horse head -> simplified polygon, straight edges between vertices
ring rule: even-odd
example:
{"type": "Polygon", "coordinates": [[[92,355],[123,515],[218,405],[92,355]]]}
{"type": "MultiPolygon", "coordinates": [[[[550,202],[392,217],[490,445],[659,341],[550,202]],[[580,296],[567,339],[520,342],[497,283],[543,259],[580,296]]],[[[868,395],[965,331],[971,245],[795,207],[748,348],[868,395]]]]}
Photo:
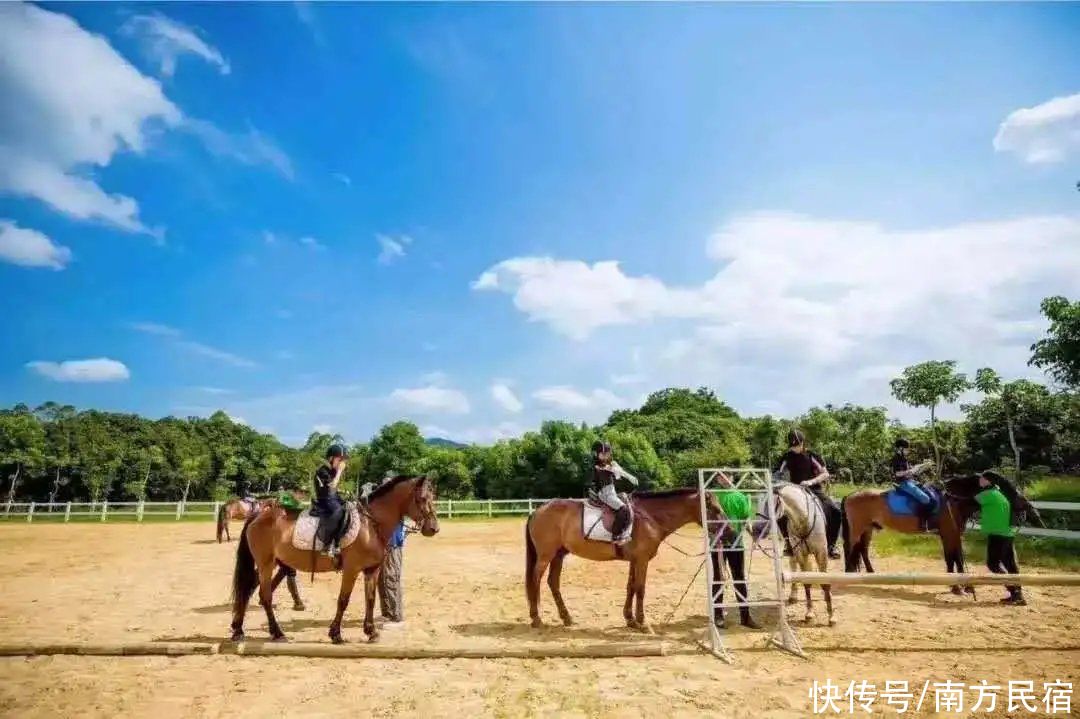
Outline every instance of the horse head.
{"type": "MultiPolygon", "coordinates": [[[[995,472],[990,471],[982,474],[1000,491],[1005,495],[1021,523],[1029,516],[1033,523],[1040,527],[1046,527],[1038,511],[1016,486],[1007,478],[995,472]]],[[[944,484],[947,495],[958,498],[966,502],[975,503],[974,496],[984,490],[979,481],[980,475],[968,475],[966,476],[949,478],[944,484]]]]}
{"type": "Polygon", "coordinates": [[[420,529],[421,534],[426,537],[431,537],[439,532],[439,523],[436,510],[436,497],[434,483],[428,476],[415,477],[411,499],[406,514],[420,529]]]}

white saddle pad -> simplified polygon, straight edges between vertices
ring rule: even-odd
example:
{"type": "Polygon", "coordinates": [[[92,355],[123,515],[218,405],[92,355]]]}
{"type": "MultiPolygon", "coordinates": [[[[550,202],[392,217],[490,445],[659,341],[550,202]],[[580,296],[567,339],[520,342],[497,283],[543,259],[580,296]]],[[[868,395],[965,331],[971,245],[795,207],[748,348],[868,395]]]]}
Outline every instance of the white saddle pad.
{"type": "MultiPolygon", "coordinates": [[[[583,524],[582,529],[584,537],[591,540],[611,542],[616,540],[605,526],[602,520],[603,510],[590,502],[583,501],[583,524]]],[[[633,526],[633,515],[631,514],[630,522],[620,539],[628,538],[632,534],[633,526]]]]}
{"type": "MultiPolygon", "coordinates": [[[[309,551],[313,550],[318,552],[324,550],[324,545],[316,536],[320,518],[312,515],[310,508],[299,514],[293,533],[293,546],[301,550],[309,551]]],[[[360,517],[357,507],[354,501],[346,504],[349,520],[349,528],[341,540],[339,547],[343,549],[351,544],[357,538],[360,527],[360,517]]]]}

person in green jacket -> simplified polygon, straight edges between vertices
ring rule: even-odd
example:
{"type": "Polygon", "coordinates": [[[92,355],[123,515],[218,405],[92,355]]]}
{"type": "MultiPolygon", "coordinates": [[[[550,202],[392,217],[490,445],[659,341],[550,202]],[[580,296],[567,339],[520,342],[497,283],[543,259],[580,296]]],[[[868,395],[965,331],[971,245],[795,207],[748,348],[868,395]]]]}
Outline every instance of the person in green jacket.
{"type": "MultiPolygon", "coordinates": [[[[1014,547],[1015,528],[1011,525],[1012,507],[1008,499],[996,486],[1003,479],[995,472],[988,471],[979,474],[979,485],[984,489],[974,496],[980,507],[980,528],[987,541],[987,567],[994,573],[1019,574],[1014,547]]],[[[1000,601],[1004,604],[1021,606],[1026,605],[1021,586],[1017,585],[1006,585],[1009,595],[1000,601]]]]}
{"type": "MultiPolygon", "coordinates": [[[[752,516],[752,508],[750,500],[745,493],[734,489],[729,478],[722,474],[718,474],[717,482],[726,488],[715,492],[718,501],[730,523],[734,533],[734,538],[722,547],[720,551],[711,554],[714,581],[713,594],[719,602],[723,602],[724,584],[724,577],[721,571],[721,553],[730,571],[735,594],[739,606],[741,625],[757,630],[761,626],[754,621],[747,605],[747,587],[745,575],[745,547],[743,541],[745,523],[752,516]]],[[[720,626],[724,624],[724,614],[722,609],[716,608],[714,612],[714,623],[720,626]]]]}

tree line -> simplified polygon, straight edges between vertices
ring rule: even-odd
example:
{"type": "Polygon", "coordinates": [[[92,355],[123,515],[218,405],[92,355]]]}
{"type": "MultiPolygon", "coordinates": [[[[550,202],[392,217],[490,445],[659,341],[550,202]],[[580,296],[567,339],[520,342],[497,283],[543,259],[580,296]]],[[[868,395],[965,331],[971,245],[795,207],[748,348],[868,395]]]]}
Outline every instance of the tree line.
{"type": "MultiPolygon", "coordinates": [[[[693,484],[698,466],[775,466],[790,428],[798,427],[839,477],[862,484],[888,481],[887,465],[895,437],[907,436],[918,459],[933,458],[939,472],[968,471],[995,467],[1016,475],[1071,471],[1080,466],[1080,303],[1054,297],[1044,301],[1041,308],[1051,324],[1046,337],[1033,345],[1031,363],[1047,371],[1056,387],[1024,379],[1004,380],[991,368],[978,368],[970,378],[951,361],[930,361],[911,366],[889,384],[895,398],[928,411],[928,423],[913,427],[890,421],[884,408],[852,405],[815,407],[795,418],[742,417],[709,389],[669,388],[652,393],[640,408],[616,411],[599,427],[551,420],[523,436],[486,446],[452,446],[429,443],[411,422],[397,422],[383,427],[369,442],[353,444],[345,484],[349,491],[391,473],[428,474],[437,480],[441,498],[505,498],[580,496],[587,480],[591,444],[600,437],[610,442],[621,465],[640,478],[647,489],[693,484]],[[936,414],[970,389],[979,392],[979,402],[962,405],[962,421],[941,421],[936,414]]],[[[224,499],[243,487],[255,494],[307,487],[329,444],[344,441],[340,436],[313,432],[301,448],[290,447],[218,412],[209,417],[148,419],[136,415],[85,410],[50,402],[35,408],[20,405],[0,411],[0,476],[7,479],[7,499],[46,501],[88,500],[100,501],[224,499]]]]}

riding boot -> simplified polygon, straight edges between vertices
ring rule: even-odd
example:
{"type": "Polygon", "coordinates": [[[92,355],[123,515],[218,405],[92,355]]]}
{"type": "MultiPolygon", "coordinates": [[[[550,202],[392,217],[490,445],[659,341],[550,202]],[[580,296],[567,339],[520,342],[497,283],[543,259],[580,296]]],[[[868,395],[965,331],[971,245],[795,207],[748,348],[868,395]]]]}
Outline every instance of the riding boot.
{"type": "Polygon", "coordinates": [[[740,619],[742,626],[752,629],[760,629],[761,627],[753,618],[748,607],[740,607],[740,619]]]}

